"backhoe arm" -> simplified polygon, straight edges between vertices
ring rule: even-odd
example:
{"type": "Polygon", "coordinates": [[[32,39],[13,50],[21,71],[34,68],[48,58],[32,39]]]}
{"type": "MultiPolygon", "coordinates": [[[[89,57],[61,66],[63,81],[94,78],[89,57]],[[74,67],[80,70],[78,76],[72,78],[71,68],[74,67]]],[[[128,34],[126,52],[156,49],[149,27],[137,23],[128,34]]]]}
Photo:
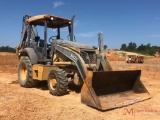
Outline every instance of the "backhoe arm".
{"type": "Polygon", "coordinates": [[[29,35],[29,29],[31,29],[31,30],[30,33],[31,31],[30,36],[30,40],[34,41],[35,42],[37,40],[38,34],[36,30],[35,31],[35,26],[31,25],[28,24],[27,21],[30,17],[31,16],[25,15],[23,18],[23,25],[22,29],[20,42],[19,47],[23,47],[22,48],[26,47],[26,43],[25,45],[26,40],[29,35]]]}

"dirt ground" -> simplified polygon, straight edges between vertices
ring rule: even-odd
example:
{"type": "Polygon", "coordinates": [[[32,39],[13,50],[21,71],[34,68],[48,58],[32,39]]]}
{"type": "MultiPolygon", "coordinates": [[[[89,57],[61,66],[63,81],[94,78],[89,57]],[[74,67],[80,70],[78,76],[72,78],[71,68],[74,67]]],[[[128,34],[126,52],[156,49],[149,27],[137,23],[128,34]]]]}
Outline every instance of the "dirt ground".
{"type": "Polygon", "coordinates": [[[141,80],[148,90],[152,97],[151,99],[131,105],[124,107],[107,111],[100,111],[87,106],[81,103],[80,98],[80,94],[70,90],[70,93],[64,96],[58,97],[50,95],[47,86],[47,82],[34,88],[24,88],[20,87],[17,81],[17,68],[18,60],[14,54],[6,53],[0,53],[0,120],[43,120],[74,120],[130,120],[160,120],[160,62],[160,58],[150,57],[145,57],[145,62],[142,64],[129,64],[125,63],[125,58],[119,58],[115,55],[111,55],[108,57],[112,66],[113,70],[121,70],[138,69],[142,69],[141,80]]]}

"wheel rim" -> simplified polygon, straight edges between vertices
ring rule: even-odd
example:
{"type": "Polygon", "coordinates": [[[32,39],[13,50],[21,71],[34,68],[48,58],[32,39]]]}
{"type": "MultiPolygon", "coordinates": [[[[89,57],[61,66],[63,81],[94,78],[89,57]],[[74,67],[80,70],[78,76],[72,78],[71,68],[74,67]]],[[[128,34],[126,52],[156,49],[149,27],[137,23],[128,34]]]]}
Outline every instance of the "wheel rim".
{"type": "Polygon", "coordinates": [[[22,81],[25,81],[27,77],[27,69],[25,65],[26,64],[23,64],[20,69],[20,77],[22,81]]]}
{"type": "Polygon", "coordinates": [[[57,85],[57,82],[54,76],[52,75],[50,75],[49,85],[52,90],[55,90],[57,85]]]}

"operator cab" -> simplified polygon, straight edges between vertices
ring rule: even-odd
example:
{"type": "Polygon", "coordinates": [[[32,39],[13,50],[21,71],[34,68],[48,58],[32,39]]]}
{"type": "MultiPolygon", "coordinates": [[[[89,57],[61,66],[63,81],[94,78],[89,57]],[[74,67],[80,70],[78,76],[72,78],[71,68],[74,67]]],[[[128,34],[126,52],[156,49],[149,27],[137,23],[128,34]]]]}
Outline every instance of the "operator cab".
{"type": "MultiPolygon", "coordinates": [[[[35,16],[28,19],[27,22],[28,24],[33,25],[37,27],[38,26],[42,26],[47,27],[43,30],[47,30],[47,28],[49,28],[53,30],[54,33],[55,29],[57,31],[57,35],[52,36],[54,35],[50,36],[55,39],[59,39],[61,38],[60,29],[65,28],[69,27],[68,28],[69,32],[69,36],[71,36],[72,31],[71,26],[72,28],[71,24],[72,26],[72,21],[68,19],[55,16],[49,15],[37,15],[39,16],[35,16]]],[[[44,31],[44,35],[45,33],[46,32],[50,32],[48,31],[44,31]]],[[[71,38],[70,39],[72,42],[71,38]]]]}
{"type": "Polygon", "coordinates": [[[30,47],[34,48],[38,55],[41,56],[39,60],[40,61],[44,62],[51,61],[51,57],[52,57],[50,54],[51,49],[51,45],[52,41],[58,40],[60,39],[62,40],[61,36],[62,38],[63,34],[62,36],[63,31],[67,31],[70,32],[66,34],[67,38],[71,41],[73,41],[73,17],[71,20],[64,18],[56,16],[50,15],[38,15],[36,16],[30,17],[30,18],[26,20],[26,25],[27,23],[30,27],[29,29],[28,40],[28,47],[30,47]],[[37,32],[37,36],[31,34],[33,34],[33,33],[31,29],[34,29],[32,28],[36,28],[36,32],[37,30],[41,30],[37,32]],[[40,38],[35,40],[34,37],[40,38]],[[68,30],[65,29],[69,28],[68,29],[68,30]],[[38,34],[39,32],[39,36],[38,34]],[[63,30],[64,29],[66,30],[63,30]]]}

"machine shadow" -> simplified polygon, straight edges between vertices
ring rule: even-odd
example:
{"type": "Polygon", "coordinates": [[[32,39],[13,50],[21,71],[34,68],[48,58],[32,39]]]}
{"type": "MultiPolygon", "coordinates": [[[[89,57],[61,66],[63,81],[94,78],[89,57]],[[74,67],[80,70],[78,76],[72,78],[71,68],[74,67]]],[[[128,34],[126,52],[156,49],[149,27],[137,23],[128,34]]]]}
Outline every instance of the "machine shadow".
{"type": "Polygon", "coordinates": [[[36,86],[35,87],[35,88],[43,90],[49,90],[47,85],[47,81],[39,81],[38,85],[36,86]]]}
{"type": "MultiPolygon", "coordinates": [[[[66,94],[70,94],[68,93],[73,92],[80,93],[81,91],[82,86],[77,86],[73,84],[69,84],[68,86],[68,90],[66,94]]],[[[36,87],[34,88],[44,90],[49,90],[48,87],[47,83],[48,85],[47,81],[40,81],[36,87]]]]}

